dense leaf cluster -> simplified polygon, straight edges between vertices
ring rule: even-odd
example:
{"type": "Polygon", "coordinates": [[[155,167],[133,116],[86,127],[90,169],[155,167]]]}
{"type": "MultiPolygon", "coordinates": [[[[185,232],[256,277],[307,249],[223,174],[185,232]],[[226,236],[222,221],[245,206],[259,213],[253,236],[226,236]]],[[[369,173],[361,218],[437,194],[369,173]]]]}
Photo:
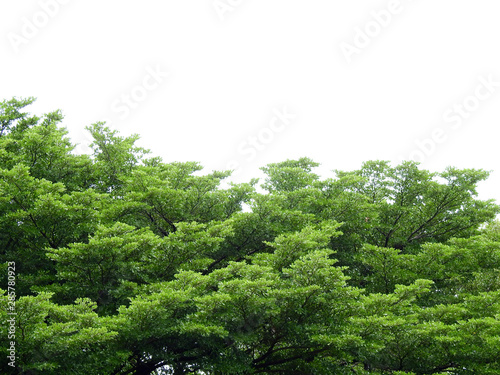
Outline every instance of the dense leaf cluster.
{"type": "Polygon", "coordinates": [[[138,136],[122,137],[99,122],[87,128],[94,140],[93,155],[75,155],[58,111],[38,117],[22,111],[34,98],[0,101],[0,248],[2,289],[0,345],[3,349],[0,365],[1,374],[83,374],[87,375],[194,374],[500,374],[500,225],[494,220],[500,209],[494,202],[477,200],[476,185],[489,176],[482,170],[448,168],[443,173],[432,173],[409,161],[395,167],[384,161],[366,161],[358,171],[335,171],[334,178],[322,179],[312,171],[318,164],[307,158],[266,165],[263,170],[267,176],[258,193],[256,180],[223,188],[221,182],[230,175],[229,171],[201,174],[202,167],[196,162],[164,162],[159,158],[148,158],[148,150],[134,146],[138,136]],[[6,355],[10,346],[8,318],[12,300],[7,279],[9,262],[15,262],[15,368],[6,355]]]}

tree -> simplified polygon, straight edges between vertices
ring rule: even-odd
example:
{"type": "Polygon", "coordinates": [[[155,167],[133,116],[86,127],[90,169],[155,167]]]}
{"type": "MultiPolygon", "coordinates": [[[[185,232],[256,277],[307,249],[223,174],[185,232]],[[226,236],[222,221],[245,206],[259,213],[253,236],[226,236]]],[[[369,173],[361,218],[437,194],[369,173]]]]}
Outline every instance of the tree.
{"type": "Polygon", "coordinates": [[[10,353],[14,344],[14,361],[4,356],[0,363],[1,374],[94,374],[98,375],[199,374],[376,374],[451,375],[500,373],[500,223],[494,220],[500,209],[494,202],[477,200],[476,186],[489,176],[482,170],[448,168],[439,174],[420,169],[418,163],[406,162],[394,167],[385,161],[368,161],[355,171],[336,171],[334,177],[323,179],[313,171],[319,165],[307,157],[264,166],[263,194],[256,191],[257,180],[222,188],[220,183],[231,175],[229,171],[204,172],[197,162],[164,162],[160,157],[147,158],[148,151],[135,145],[138,136],[123,137],[100,122],[87,128],[93,137],[93,155],[73,155],[74,147],[60,123],[63,119],[60,110],[38,117],[23,111],[34,99],[14,99],[0,102],[0,256],[2,261],[1,318],[0,346],[10,353]]]}

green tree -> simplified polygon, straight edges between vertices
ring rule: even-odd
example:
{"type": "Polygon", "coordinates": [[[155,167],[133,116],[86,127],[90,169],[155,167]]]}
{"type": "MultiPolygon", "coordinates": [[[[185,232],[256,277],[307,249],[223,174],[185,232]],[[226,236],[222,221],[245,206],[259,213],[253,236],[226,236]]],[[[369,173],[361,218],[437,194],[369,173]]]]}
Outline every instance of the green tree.
{"type": "Polygon", "coordinates": [[[307,157],[264,166],[263,193],[256,192],[257,179],[221,188],[230,171],[203,172],[200,162],[166,162],[135,145],[138,136],[123,137],[100,122],[87,128],[94,139],[92,155],[73,155],[60,110],[38,117],[24,111],[35,99],[13,99],[0,102],[0,255],[2,267],[0,345],[6,354],[15,342],[15,364],[4,355],[0,361],[1,374],[45,375],[66,374],[122,375],[235,374],[332,374],[455,375],[500,373],[500,223],[494,220],[500,209],[493,201],[479,201],[475,187],[489,176],[484,170],[448,168],[439,174],[420,169],[417,163],[406,162],[394,167],[385,161],[368,161],[355,171],[336,171],[334,176],[323,179],[313,171],[319,165],[307,157]]]}

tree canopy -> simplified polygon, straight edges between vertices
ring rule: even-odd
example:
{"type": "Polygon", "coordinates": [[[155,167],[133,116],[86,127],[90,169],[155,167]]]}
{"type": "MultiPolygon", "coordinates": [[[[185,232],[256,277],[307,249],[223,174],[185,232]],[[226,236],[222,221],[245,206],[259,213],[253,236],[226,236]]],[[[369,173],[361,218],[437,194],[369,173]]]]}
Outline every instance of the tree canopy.
{"type": "Polygon", "coordinates": [[[334,171],[331,178],[323,179],[313,171],[319,164],[306,157],[267,165],[259,193],[257,179],[223,188],[221,183],[232,171],[215,171],[205,175],[199,162],[166,162],[135,145],[138,136],[123,137],[100,122],[87,127],[93,139],[93,155],[76,155],[59,110],[37,117],[24,110],[35,98],[0,101],[0,238],[2,323],[0,373],[5,374],[165,375],[170,374],[370,374],[419,375],[500,374],[500,225],[496,218],[500,208],[493,200],[478,200],[476,186],[489,177],[487,170],[449,168],[440,173],[430,172],[409,161],[393,167],[388,161],[367,161],[357,171],[334,171]]]}

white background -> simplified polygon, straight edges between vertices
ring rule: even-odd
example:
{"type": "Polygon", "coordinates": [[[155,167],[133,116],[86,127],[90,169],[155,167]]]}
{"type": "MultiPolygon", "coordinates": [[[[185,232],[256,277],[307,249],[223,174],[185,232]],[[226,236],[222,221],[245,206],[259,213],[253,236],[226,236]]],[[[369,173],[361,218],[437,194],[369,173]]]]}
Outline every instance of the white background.
{"type": "Polygon", "coordinates": [[[97,121],[107,121],[109,126],[124,135],[138,133],[142,137],[139,143],[167,161],[200,161],[207,171],[237,166],[234,181],[245,181],[260,175],[259,168],[269,163],[307,156],[320,163],[321,177],[333,177],[332,169],[350,170],[359,168],[363,161],[381,159],[394,162],[411,158],[422,162],[423,168],[438,172],[449,166],[494,170],[490,179],[480,185],[480,199],[499,198],[500,168],[497,148],[500,111],[500,86],[476,90],[482,79],[500,83],[500,5],[497,0],[392,0],[388,1],[278,0],[153,0],[147,1],[47,0],[33,1],[3,0],[0,4],[0,99],[34,96],[38,98],[29,111],[39,114],[61,108],[65,116],[64,125],[73,141],[80,144],[75,152],[88,152],[89,136],[83,127],[97,121]],[[296,118],[278,128],[269,126],[276,113],[284,109],[296,118]],[[454,122],[443,119],[464,103],[469,110],[454,122]],[[126,94],[137,100],[127,115],[122,111],[126,94]],[[150,76],[154,70],[162,72],[155,82],[150,76]],[[258,146],[251,146],[251,137],[257,137],[258,146]]]}

